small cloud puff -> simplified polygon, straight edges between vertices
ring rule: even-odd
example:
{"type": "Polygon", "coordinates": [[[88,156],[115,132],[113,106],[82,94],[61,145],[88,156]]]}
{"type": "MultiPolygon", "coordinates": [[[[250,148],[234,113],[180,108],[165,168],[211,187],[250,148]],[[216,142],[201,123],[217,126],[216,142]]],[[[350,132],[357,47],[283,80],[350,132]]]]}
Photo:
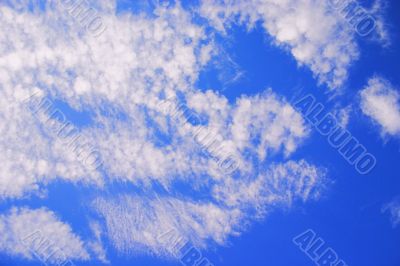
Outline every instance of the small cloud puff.
{"type": "Polygon", "coordinates": [[[400,223],[400,199],[396,199],[391,202],[387,204],[382,208],[382,212],[389,212],[390,216],[391,216],[391,220],[393,227],[397,227],[400,223]]]}
{"type": "Polygon", "coordinates": [[[381,77],[374,77],[369,80],[367,86],[360,92],[361,100],[360,106],[363,113],[371,119],[375,123],[380,126],[382,135],[400,136],[400,97],[399,93],[388,80],[381,77]]]}

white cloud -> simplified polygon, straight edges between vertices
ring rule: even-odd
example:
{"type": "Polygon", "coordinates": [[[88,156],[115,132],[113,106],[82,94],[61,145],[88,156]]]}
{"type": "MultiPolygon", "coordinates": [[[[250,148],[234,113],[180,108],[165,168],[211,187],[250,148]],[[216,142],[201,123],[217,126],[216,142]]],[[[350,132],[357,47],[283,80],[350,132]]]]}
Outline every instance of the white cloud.
{"type": "Polygon", "coordinates": [[[105,247],[104,247],[102,238],[104,233],[104,229],[99,222],[95,221],[91,221],[89,226],[90,226],[92,232],[94,237],[94,239],[90,241],[87,241],[86,245],[88,249],[92,252],[97,259],[103,263],[107,264],[111,262],[107,259],[107,252],[105,247]]]}
{"type": "Polygon", "coordinates": [[[15,256],[21,256],[29,260],[38,259],[44,262],[54,264],[57,262],[65,262],[68,260],[88,260],[90,257],[85,249],[82,241],[72,231],[71,227],[58,219],[53,212],[46,209],[13,208],[9,213],[0,216],[0,233],[2,237],[0,239],[0,251],[15,256]]]}
{"type": "MultiPolygon", "coordinates": [[[[117,250],[123,253],[148,252],[168,257],[171,253],[157,237],[172,228],[200,247],[206,247],[209,241],[224,245],[230,235],[236,235],[244,230],[243,225],[255,218],[264,217],[266,210],[279,205],[289,206],[297,199],[303,201],[318,198],[325,184],[324,173],[317,167],[303,160],[293,161],[289,158],[308,135],[304,120],[285,100],[270,89],[259,95],[243,96],[232,102],[216,92],[196,90],[194,84],[213,50],[213,41],[203,28],[192,21],[192,15],[177,5],[169,7],[159,6],[151,16],[122,13],[116,15],[113,1],[98,1],[96,5],[108,29],[97,38],[86,34],[59,5],[53,2],[44,11],[30,12],[18,12],[4,5],[0,5],[0,80],[1,91],[0,116],[1,149],[0,192],[1,198],[17,198],[26,197],[57,179],[89,185],[96,189],[117,183],[127,183],[139,192],[96,199],[92,205],[103,218],[106,230],[100,222],[93,221],[90,226],[95,237],[86,246],[100,261],[107,262],[107,254],[103,244],[104,235],[109,238],[117,250]],[[63,101],[75,110],[90,112],[92,122],[79,130],[83,138],[91,141],[100,153],[104,162],[100,169],[90,170],[80,163],[66,147],[64,140],[56,137],[46,131],[47,124],[37,120],[25,107],[24,100],[37,91],[50,98],[63,101]],[[182,123],[163,111],[162,104],[165,99],[177,99],[174,103],[185,102],[189,110],[202,119],[201,124],[182,123]],[[233,176],[224,176],[213,158],[217,153],[230,154],[239,162],[239,167],[233,176]],[[194,137],[197,129],[212,134],[218,145],[208,155],[194,137]],[[165,192],[157,198],[142,195],[148,193],[153,194],[158,188],[165,192]],[[188,186],[187,192],[176,190],[177,184],[188,186]],[[281,154],[286,162],[272,164],[281,154]],[[194,195],[205,192],[201,200],[194,195]]],[[[30,210],[14,211],[17,219],[30,210]]],[[[26,255],[22,252],[5,249],[7,253],[26,255]]],[[[293,49],[304,53],[304,48],[294,45],[293,49]]],[[[47,211],[41,210],[42,216],[51,216],[47,211]]],[[[290,38],[283,31],[280,38],[290,38]]],[[[317,29],[312,39],[323,30],[317,29]]],[[[345,55],[343,60],[347,62],[349,55],[345,55]]],[[[63,235],[67,241],[70,236],[63,235]]]]}
{"type": "Polygon", "coordinates": [[[360,106],[363,113],[372,119],[377,124],[381,127],[382,134],[396,135],[400,135],[400,95],[390,82],[380,77],[374,77],[369,80],[367,86],[360,92],[361,100],[360,106]]]}
{"type": "Polygon", "coordinates": [[[385,47],[389,47],[391,44],[391,35],[389,31],[390,26],[386,23],[385,15],[391,4],[389,1],[385,0],[376,0],[368,11],[371,13],[375,20],[376,24],[376,36],[375,38],[385,47]]]}
{"type": "MultiPolygon", "coordinates": [[[[160,94],[174,94],[176,89],[187,90],[197,76],[200,64],[196,55],[201,52],[200,40],[204,38],[201,28],[189,22],[191,16],[178,7],[169,10],[162,8],[157,9],[157,18],[153,20],[139,16],[134,17],[128,14],[114,15],[114,7],[104,0],[99,8],[108,28],[99,38],[93,38],[82,31],[79,25],[75,25],[65,10],[56,4],[47,7],[46,13],[18,12],[4,5],[0,5],[2,35],[0,48],[1,116],[0,128],[2,136],[0,143],[1,150],[5,151],[0,156],[3,166],[1,172],[0,197],[19,197],[38,190],[40,184],[51,182],[58,177],[74,182],[82,182],[101,185],[100,173],[84,167],[66,147],[64,140],[45,133],[47,125],[40,122],[25,107],[24,101],[35,92],[40,91],[43,95],[64,101],[74,108],[80,110],[84,109],[99,112],[98,123],[102,123],[103,116],[100,110],[105,106],[127,114],[131,121],[136,120],[142,131],[136,131],[141,135],[140,142],[146,143],[145,139],[148,132],[144,126],[144,111],[139,106],[154,109],[160,94]],[[192,40],[190,44],[185,44],[186,40],[192,40]]],[[[82,129],[82,135],[90,139],[89,133],[82,129]]],[[[154,151],[149,143],[148,153],[154,151]]]]}
{"type": "Polygon", "coordinates": [[[398,199],[396,199],[391,202],[385,205],[382,209],[383,212],[389,212],[391,216],[391,220],[393,227],[395,227],[400,224],[400,200],[398,199]]]}
{"type": "Polygon", "coordinates": [[[223,185],[214,188],[213,193],[215,198],[224,202],[227,206],[234,207],[239,207],[246,210],[252,209],[256,216],[262,216],[273,207],[280,206],[289,206],[297,200],[305,202],[309,200],[313,200],[318,199],[328,183],[326,179],[324,170],[311,165],[303,160],[299,161],[290,161],[279,164],[274,164],[256,177],[244,178],[240,180],[230,179],[223,180],[223,185]]]}
{"type": "Polygon", "coordinates": [[[107,199],[99,198],[94,202],[95,207],[105,220],[108,236],[115,248],[123,254],[132,255],[140,253],[154,254],[165,257],[171,257],[168,244],[160,240],[162,235],[172,229],[175,229],[179,233],[181,237],[194,243],[199,247],[205,247],[206,240],[213,240],[221,244],[232,230],[232,228],[239,214],[239,210],[225,210],[212,203],[197,203],[169,197],[155,197],[149,198],[127,195],[121,195],[113,199],[107,199]]]}
{"type": "MultiPolygon", "coordinates": [[[[201,3],[200,14],[207,18],[214,27],[223,32],[233,23],[237,22],[245,24],[250,28],[254,27],[255,23],[261,21],[266,33],[273,37],[274,43],[290,52],[300,65],[308,66],[321,83],[325,83],[331,88],[341,88],[347,79],[350,66],[359,56],[359,50],[356,40],[356,32],[340,11],[333,9],[327,1],[305,0],[285,0],[281,1],[271,0],[230,1],[224,0],[206,0],[201,3]]],[[[389,38],[381,16],[384,9],[383,1],[377,1],[369,11],[374,17],[377,22],[378,37],[383,43],[387,43],[389,38]]]]}
{"type": "Polygon", "coordinates": [[[340,105],[336,105],[332,112],[335,116],[337,118],[338,122],[343,128],[347,128],[348,125],[350,120],[351,114],[353,112],[352,105],[349,105],[345,107],[341,107],[340,105]]]}
{"type": "Polygon", "coordinates": [[[153,194],[146,196],[121,195],[113,199],[105,198],[98,198],[92,203],[103,218],[107,228],[108,236],[116,249],[125,254],[146,253],[167,257],[172,257],[171,243],[161,241],[162,236],[171,230],[175,231],[184,242],[189,241],[199,248],[206,248],[209,242],[225,245],[230,236],[238,236],[245,230],[253,219],[261,219],[272,210],[277,207],[289,207],[296,201],[306,201],[319,199],[327,183],[324,171],[303,161],[288,161],[287,163],[274,165],[256,177],[236,179],[227,177],[216,182],[216,184],[209,187],[211,194],[205,196],[211,200],[196,201],[192,198],[185,196],[174,198],[170,196],[153,194]]]}

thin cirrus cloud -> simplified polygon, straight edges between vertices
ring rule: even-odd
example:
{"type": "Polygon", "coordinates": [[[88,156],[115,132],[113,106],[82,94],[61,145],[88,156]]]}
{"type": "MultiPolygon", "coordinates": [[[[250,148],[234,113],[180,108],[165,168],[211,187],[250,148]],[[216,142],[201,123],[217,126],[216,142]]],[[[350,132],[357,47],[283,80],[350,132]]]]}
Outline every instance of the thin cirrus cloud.
{"type": "MultiPolygon", "coordinates": [[[[171,256],[167,248],[157,241],[160,231],[174,229],[199,247],[206,248],[210,242],[224,245],[230,236],[240,235],[251,220],[264,218],[272,208],[288,208],[296,201],[304,202],[319,199],[328,183],[324,170],[304,160],[291,160],[291,156],[308,136],[309,132],[301,115],[283,98],[270,89],[253,96],[241,96],[233,102],[214,91],[199,91],[194,85],[202,69],[210,60],[214,44],[212,37],[207,35],[204,26],[193,23],[192,14],[177,5],[156,7],[152,16],[136,15],[116,11],[115,2],[101,1],[95,4],[107,28],[98,38],[86,34],[58,2],[48,2],[43,10],[16,10],[0,3],[0,89],[1,138],[0,143],[2,167],[0,171],[0,198],[18,200],[42,192],[48,184],[61,180],[77,185],[82,184],[102,192],[111,184],[120,183],[132,185],[142,193],[121,194],[110,197],[99,197],[87,203],[102,218],[89,223],[94,238],[82,240],[72,232],[69,226],[59,221],[51,210],[14,209],[2,216],[0,224],[8,237],[0,243],[2,252],[30,259],[29,255],[16,240],[29,231],[39,230],[44,233],[60,232],[48,237],[63,244],[61,248],[68,259],[87,260],[94,257],[103,262],[108,261],[102,238],[107,237],[115,249],[123,254],[149,252],[163,256],[171,256]],[[91,112],[91,122],[80,130],[80,135],[91,141],[101,155],[103,163],[99,169],[88,169],[65,146],[64,140],[46,131],[47,124],[35,118],[25,103],[33,94],[64,102],[74,110],[91,112]],[[210,154],[206,154],[194,139],[192,131],[200,127],[218,135],[218,141],[239,163],[233,176],[223,175],[210,154]],[[191,111],[203,119],[201,124],[181,124],[163,111],[161,105],[165,99],[183,99],[191,111]],[[176,189],[176,183],[183,183],[189,187],[190,193],[176,189]],[[17,227],[7,228],[11,219],[17,227]],[[199,199],[192,195],[207,193],[199,199]],[[92,251],[85,251],[83,244],[92,251]],[[276,157],[284,158],[277,163],[276,157]],[[158,196],[159,186],[163,192],[158,196]]],[[[305,52],[320,48],[331,40],[329,36],[322,43],[315,41],[323,29],[301,28],[301,34],[311,38],[303,44],[295,40],[300,32],[285,33],[284,29],[293,22],[282,20],[265,21],[267,28],[275,33],[279,42],[288,42],[296,58],[302,63],[310,64],[313,71],[333,84],[341,83],[346,74],[344,68],[357,54],[349,36],[343,36],[344,44],[333,43],[323,56],[312,56],[305,52]],[[340,50],[341,59],[337,62],[333,59],[340,50]]],[[[329,16],[325,18],[321,12],[321,3],[314,6],[311,2],[307,5],[329,26],[333,23],[329,16]]],[[[276,12],[285,12],[287,6],[278,6],[276,12]]],[[[301,6],[298,17],[308,10],[301,6]]]]}

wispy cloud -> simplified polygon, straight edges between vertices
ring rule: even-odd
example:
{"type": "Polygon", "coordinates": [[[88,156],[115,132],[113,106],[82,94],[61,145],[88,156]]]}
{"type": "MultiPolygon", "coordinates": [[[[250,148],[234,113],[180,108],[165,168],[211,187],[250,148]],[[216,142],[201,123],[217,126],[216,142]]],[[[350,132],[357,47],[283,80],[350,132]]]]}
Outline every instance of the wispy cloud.
{"type": "Polygon", "coordinates": [[[390,216],[391,216],[391,220],[393,227],[397,227],[400,223],[400,199],[396,198],[398,199],[395,199],[391,202],[387,204],[384,205],[382,209],[382,212],[389,212],[390,216]]]}
{"type": "Polygon", "coordinates": [[[286,163],[274,165],[258,176],[251,179],[238,180],[227,178],[220,180],[220,184],[210,187],[212,200],[208,201],[204,200],[199,201],[185,196],[174,197],[166,195],[141,196],[134,196],[126,194],[111,198],[98,198],[93,203],[94,207],[104,220],[107,228],[108,236],[116,249],[125,254],[134,254],[139,252],[152,253],[167,257],[174,257],[167,243],[157,241],[160,235],[170,230],[174,230],[182,238],[201,248],[207,247],[209,243],[224,245],[230,236],[237,236],[246,230],[248,223],[255,219],[262,219],[272,210],[277,207],[284,208],[290,207],[297,202],[306,202],[319,199],[329,182],[325,177],[325,171],[303,161],[290,161],[286,163]]]}

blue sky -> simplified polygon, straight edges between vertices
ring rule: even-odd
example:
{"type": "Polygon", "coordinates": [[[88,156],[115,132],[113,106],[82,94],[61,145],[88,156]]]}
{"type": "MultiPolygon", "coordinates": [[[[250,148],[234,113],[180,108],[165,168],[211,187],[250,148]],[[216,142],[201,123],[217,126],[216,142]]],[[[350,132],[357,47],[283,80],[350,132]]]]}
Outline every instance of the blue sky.
{"type": "Polygon", "coordinates": [[[323,1],[171,1],[83,1],[77,7],[72,1],[3,1],[0,5],[0,26],[4,36],[0,36],[1,146],[3,167],[0,171],[0,265],[229,265],[325,265],[400,266],[400,141],[400,29],[400,2],[385,0],[352,2],[374,20],[375,29],[366,36],[361,36],[341,10],[323,1]],[[376,166],[365,174],[360,174],[356,166],[349,163],[299,108],[295,104],[307,95],[323,106],[324,112],[334,115],[336,126],[346,129],[376,160],[376,166]],[[307,255],[318,237],[324,242],[314,260],[307,255]],[[308,231],[317,236],[309,241],[304,238],[305,248],[293,239],[308,231]],[[336,254],[331,263],[322,263],[328,249],[336,254]],[[98,19],[96,23],[84,16],[85,12],[98,19]]]}

